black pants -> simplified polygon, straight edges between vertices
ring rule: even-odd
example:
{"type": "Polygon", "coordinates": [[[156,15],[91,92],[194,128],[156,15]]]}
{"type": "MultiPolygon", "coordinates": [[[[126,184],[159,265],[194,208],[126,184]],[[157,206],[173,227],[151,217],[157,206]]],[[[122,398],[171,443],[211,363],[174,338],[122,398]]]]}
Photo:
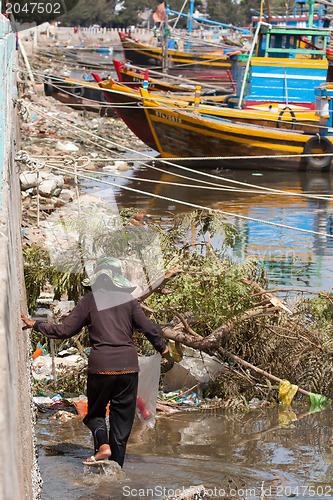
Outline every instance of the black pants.
{"type": "Polygon", "coordinates": [[[95,454],[101,445],[105,444],[109,444],[111,449],[111,455],[110,459],[115,461],[121,466],[123,465],[127,441],[131,431],[135,415],[138,381],[138,373],[129,373],[131,374],[108,375],[88,374],[87,390],[88,402],[88,412],[83,421],[86,426],[91,430],[94,440],[95,454]],[[110,403],[110,410],[109,415],[110,425],[109,440],[107,434],[107,428],[105,419],[106,415],[106,408],[108,403],[110,403]]]}

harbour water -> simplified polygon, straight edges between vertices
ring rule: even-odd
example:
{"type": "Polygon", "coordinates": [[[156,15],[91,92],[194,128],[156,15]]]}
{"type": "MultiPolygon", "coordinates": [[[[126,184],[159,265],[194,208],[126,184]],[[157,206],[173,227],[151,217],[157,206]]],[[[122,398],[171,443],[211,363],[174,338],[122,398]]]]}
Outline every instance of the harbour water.
{"type": "MultiPolygon", "coordinates": [[[[297,172],[222,170],[218,172],[205,169],[202,173],[185,171],[175,167],[157,165],[167,173],[152,168],[147,164],[135,168],[117,176],[113,175],[104,177],[108,182],[113,182],[122,187],[113,188],[116,201],[119,209],[130,207],[139,208],[142,212],[166,223],[175,214],[190,212],[197,205],[227,212],[226,220],[234,224],[239,233],[240,238],[233,253],[234,259],[241,259],[254,254],[268,270],[271,288],[300,289],[310,288],[314,291],[323,290],[327,291],[332,287],[333,269],[333,225],[332,174],[328,172],[297,172]],[[275,190],[288,192],[288,195],[272,191],[275,190]],[[207,183],[219,183],[219,188],[207,183]],[[215,179],[204,174],[216,175],[215,179]],[[184,179],[178,175],[192,177],[184,179]],[[263,188],[267,188],[266,192],[261,192],[263,188]]],[[[94,181],[94,185],[103,189],[107,186],[94,181]]],[[[214,241],[218,247],[222,242],[214,241]]]]}
{"type": "Polygon", "coordinates": [[[212,413],[190,412],[158,418],[154,429],[150,429],[136,420],[129,442],[123,477],[119,479],[91,473],[86,475],[82,461],[91,454],[92,445],[89,432],[79,419],[61,423],[42,417],[38,417],[37,434],[39,449],[39,462],[44,483],[42,499],[57,500],[61,498],[75,500],[123,500],[127,498],[139,498],[160,499],[193,486],[203,485],[208,491],[210,498],[233,499],[284,499],[292,497],[302,499],[333,499],[332,467],[333,463],[332,410],[328,409],[315,413],[310,413],[308,407],[300,407],[286,413],[279,409],[255,410],[245,413],[212,413]]]}

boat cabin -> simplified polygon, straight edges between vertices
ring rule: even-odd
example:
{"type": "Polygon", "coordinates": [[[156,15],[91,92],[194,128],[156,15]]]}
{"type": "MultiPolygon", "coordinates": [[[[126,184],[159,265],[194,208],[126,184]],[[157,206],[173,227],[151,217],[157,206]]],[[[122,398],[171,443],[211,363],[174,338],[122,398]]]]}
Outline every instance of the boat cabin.
{"type": "Polygon", "coordinates": [[[314,88],[325,82],[327,78],[328,64],[326,53],[329,30],[320,28],[304,28],[281,26],[274,26],[265,24],[260,27],[258,35],[258,40],[254,49],[247,57],[242,56],[236,56],[237,61],[233,68],[235,72],[234,78],[237,82],[237,96],[234,101],[242,95],[242,104],[245,108],[268,105],[270,103],[275,103],[315,109],[314,88]],[[244,83],[239,76],[247,72],[247,79],[244,93],[244,83]]]}

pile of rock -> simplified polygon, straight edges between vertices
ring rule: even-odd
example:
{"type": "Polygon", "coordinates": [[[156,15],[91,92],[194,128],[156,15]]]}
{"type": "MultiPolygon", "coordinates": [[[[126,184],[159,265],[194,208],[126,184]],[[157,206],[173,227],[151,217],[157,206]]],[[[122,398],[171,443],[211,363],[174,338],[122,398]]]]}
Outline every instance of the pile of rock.
{"type": "Polygon", "coordinates": [[[20,174],[20,183],[23,196],[25,197],[37,194],[37,185],[39,182],[39,194],[43,197],[50,198],[54,196],[58,197],[60,194],[64,185],[64,180],[63,176],[59,175],[55,175],[48,171],[40,171],[39,174],[36,172],[25,171],[20,174]]]}

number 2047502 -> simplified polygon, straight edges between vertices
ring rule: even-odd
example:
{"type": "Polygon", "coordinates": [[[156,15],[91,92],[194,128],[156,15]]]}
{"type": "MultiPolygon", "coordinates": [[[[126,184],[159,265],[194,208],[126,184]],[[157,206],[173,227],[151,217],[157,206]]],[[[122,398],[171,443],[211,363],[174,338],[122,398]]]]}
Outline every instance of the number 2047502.
{"type": "Polygon", "coordinates": [[[14,2],[12,3],[5,3],[6,7],[5,14],[9,15],[12,14],[34,14],[32,13],[41,14],[61,14],[61,3],[41,2],[36,2],[22,3],[14,2]]]}

